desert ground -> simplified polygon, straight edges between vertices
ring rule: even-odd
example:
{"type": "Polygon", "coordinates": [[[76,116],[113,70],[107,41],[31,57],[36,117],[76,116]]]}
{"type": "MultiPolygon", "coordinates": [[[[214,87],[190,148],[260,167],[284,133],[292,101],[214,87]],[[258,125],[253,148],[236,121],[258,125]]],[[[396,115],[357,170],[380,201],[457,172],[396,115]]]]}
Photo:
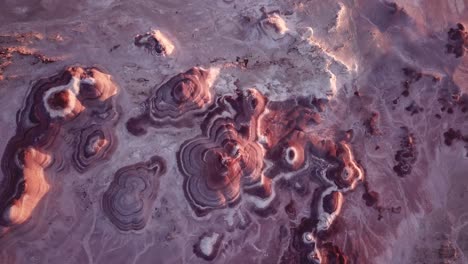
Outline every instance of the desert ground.
{"type": "Polygon", "coordinates": [[[199,0],[191,1],[169,0],[74,0],[2,0],[0,11],[0,264],[40,263],[98,264],[201,263],[441,264],[468,263],[468,24],[468,2],[461,0],[412,0],[391,2],[380,0],[278,0],[199,0]]]}

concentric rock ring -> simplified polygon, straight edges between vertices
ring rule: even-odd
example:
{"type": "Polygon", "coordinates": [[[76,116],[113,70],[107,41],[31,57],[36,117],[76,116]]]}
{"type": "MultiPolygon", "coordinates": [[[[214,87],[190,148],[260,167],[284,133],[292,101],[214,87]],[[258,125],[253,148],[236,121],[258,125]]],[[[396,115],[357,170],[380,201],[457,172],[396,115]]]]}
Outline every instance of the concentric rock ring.
{"type": "MultiPolygon", "coordinates": [[[[66,147],[60,142],[56,142],[57,135],[62,131],[66,133],[75,131],[90,123],[94,120],[104,126],[113,126],[114,122],[108,121],[117,117],[112,96],[117,93],[117,88],[108,75],[96,68],[69,67],[57,75],[37,81],[30,89],[23,106],[18,113],[16,134],[9,140],[2,157],[1,167],[4,177],[0,190],[0,211],[1,219],[0,224],[5,225],[18,224],[26,220],[33,209],[48,190],[44,171],[54,160],[54,154],[59,148],[66,147]],[[28,203],[22,202],[26,194],[28,203]],[[17,215],[13,212],[22,212],[17,215]]],[[[88,161],[81,160],[81,166],[76,166],[83,169],[91,163],[91,155],[87,156],[88,161]]]]}
{"type": "Polygon", "coordinates": [[[187,112],[203,108],[208,103],[211,101],[211,96],[208,83],[209,71],[199,68],[192,68],[186,72],[175,76],[157,90],[154,96],[149,101],[151,117],[158,119],[167,117],[172,118],[177,118],[187,112]]]}
{"type": "Polygon", "coordinates": [[[178,167],[184,178],[184,192],[189,203],[197,215],[202,216],[213,210],[233,206],[239,202],[241,190],[261,196],[268,196],[271,191],[267,180],[265,180],[262,173],[264,152],[262,147],[255,141],[257,137],[256,130],[258,117],[264,110],[266,99],[253,88],[244,92],[238,92],[237,97],[227,96],[218,102],[219,104],[214,116],[208,116],[202,124],[202,135],[186,141],[182,144],[178,153],[178,167]]]}
{"type": "Polygon", "coordinates": [[[277,168],[278,172],[271,172],[275,174],[286,171],[296,171],[304,167],[307,158],[305,153],[308,145],[308,136],[303,132],[295,130],[285,137],[267,153],[267,158],[272,160],[277,161],[275,164],[277,168]]]}
{"type": "Polygon", "coordinates": [[[93,124],[81,130],[77,145],[74,151],[72,163],[76,169],[78,171],[82,173],[86,171],[93,166],[94,166],[101,161],[108,159],[110,155],[114,152],[116,145],[116,140],[112,132],[106,127],[100,126],[102,125],[93,124]]]}
{"type": "Polygon", "coordinates": [[[183,143],[178,154],[178,162],[180,170],[185,177],[184,184],[186,196],[190,204],[198,215],[204,215],[213,209],[217,209],[235,205],[240,200],[240,190],[241,186],[251,186],[257,183],[261,180],[261,172],[263,165],[263,153],[261,147],[256,143],[247,141],[239,134],[231,120],[221,118],[216,120],[210,129],[208,137],[202,136],[187,141],[183,143]]]}
{"type": "Polygon", "coordinates": [[[144,228],[152,210],[152,206],[156,198],[159,185],[159,177],[165,174],[166,170],[166,165],[164,160],[158,156],[154,156],[148,161],[135,164],[121,168],[116,172],[113,180],[109,187],[103,196],[102,205],[104,212],[111,222],[119,229],[123,231],[140,230],[144,228]]]}
{"type": "Polygon", "coordinates": [[[194,115],[204,111],[208,105],[212,103],[212,98],[210,88],[213,81],[213,71],[195,67],[184,73],[179,74],[173,77],[167,82],[157,89],[153,95],[146,101],[146,112],[142,115],[138,117],[132,118],[127,122],[127,128],[129,132],[135,135],[141,135],[146,133],[146,125],[149,124],[157,127],[166,125],[183,126],[191,126],[193,121],[194,115]]]}

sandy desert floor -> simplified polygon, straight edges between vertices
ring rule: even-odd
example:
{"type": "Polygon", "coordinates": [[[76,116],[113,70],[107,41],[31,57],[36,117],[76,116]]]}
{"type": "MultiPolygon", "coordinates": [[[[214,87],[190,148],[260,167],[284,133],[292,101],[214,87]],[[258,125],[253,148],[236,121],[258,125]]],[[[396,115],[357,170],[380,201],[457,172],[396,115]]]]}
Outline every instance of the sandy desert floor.
{"type": "Polygon", "coordinates": [[[0,6],[0,149],[1,153],[0,194],[0,263],[140,264],[153,263],[300,263],[413,264],[468,263],[468,23],[468,2],[463,0],[414,0],[390,2],[381,0],[293,1],[201,0],[191,1],[169,0],[73,0],[3,0],[0,6]]]}

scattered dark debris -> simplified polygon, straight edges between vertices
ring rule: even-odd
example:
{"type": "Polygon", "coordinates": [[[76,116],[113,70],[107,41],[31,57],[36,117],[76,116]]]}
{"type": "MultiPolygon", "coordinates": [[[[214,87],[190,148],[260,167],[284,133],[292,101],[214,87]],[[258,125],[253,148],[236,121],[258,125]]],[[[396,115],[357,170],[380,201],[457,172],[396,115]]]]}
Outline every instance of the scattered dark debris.
{"type": "Polygon", "coordinates": [[[403,67],[403,72],[408,79],[409,84],[410,83],[413,83],[420,80],[422,76],[422,73],[412,68],[405,67],[404,69],[403,67]]]}
{"type": "Polygon", "coordinates": [[[450,95],[452,96],[448,95],[444,96],[444,98],[440,97],[437,101],[442,105],[440,109],[442,112],[446,112],[445,111],[449,114],[453,114],[456,110],[460,110],[463,114],[468,112],[468,94],[464,93],[459,93],[461,92],[457,91],[454,93],[450,95]]]}
{"type": "Polygon", "coordinates": [[[108,51],[111,52],[112,52],[117,49],[122,45],[118,44],[116,45],[115,45],[108,51]]]}
{"type": "Polygon", "coordinates": [[[226,61],[226,59],[225,58],[217,57],[215,58],[210,60],[210,63],[214,63],[220,61],[226,61]]]}
{"type": "Polygon", "coordinates": [[[389,2],[385,1],[384,3],[387,8],[389,9],[389,13],[392,15],[395,15],[399,13],[404,13],[404,9],[402,7],[398,6],[398,4],[394,2],[389,2]]]}
{"type": "Polygon", "coordinates": [[[418,81],[422,78],[423,74],[421,72],[409,67],[406,67],[402,69],[405,76],[406,76],[406,80],[403,83],[404,90],[401,94],[405,97],[408,97],[410,93],[410,87],[412,83],[414,83],[418,81]]]}
{"type": "Polygon", "coordinates": [[[465,53],[465,49],[467,49],[468,47],[468,32],[466,31],[464,26],[460,23],[459,22],[455,28],[450,28],[448,32],[448,36],[447,40],[448,42],[446,45],[446,50],[448,54],[454,54],[456,58],[462,57],[465,53]]]}
{"type": "Polygon", "coordinates": [[[363,185],[364,189],[364,194],[363,192],[362,198],[365,202],[367,207],[373,207],[373,208],[378,210],[380,214],[380,209],[378,208],[382,208],[378,205],[380,195],[376,191],[372,191],[369,185],[369,182],[366,180],[363,185]]]}
{"type": "Polygon", "coordinates": [[[400,148],[395,155],[395,159],[398,163],[392,168],[397,174],[398,176],[403,177],[407,176],[407,175],[411,174],[412,170],[412,165],[416,162],[418,153],[415,144],[415,139],[413,134],[408,132],[408,128],[402,127],[406,135],[402,139],[400,144],[400,148]]]}
{"type": "Polygon", "coordinates": [[[248,58],[244,58],[236,57],[236,62],[242,66],[242,67],[247,68],[247,67],[249,60],[248,58]]]}
{"type": "Polygon", "coordinates": [[[460,130],[454,130],[453,128],[449,128],[449,130],[445,132],[444,131],[443,137],[444,135],[444,142],[447,146],[451,146],[454,141],[462,140],[463,141],[468,143],[468,135],[463,135],[460,130]]]}
{"type": "Polygon", "coordinates": [[[295,204],[294,200],[292,200],[284,207],[285,211],[289,217],[291,219],[295,219],[297,215],[296,205],[295,204]]]}
{"type": "Polygon", "coordinates": [[[384,210],[382,210],[384,209],[380,207],[379,209],[378,207],[378,219],[379,221],[383,219],[383,214],[382,214],[384,210]]]}
{"type": "Polygon", "coordinates": [[[464,93],[457,97],[455,101],[457,105],[458,105],[462,113],[464,113],[468,112],[468,94],[464,93]]]}
{"type": "Polygon", "coordinates": [[[412,116],[421,112],[425,109],[417,105],[415,101],[412,101],[410,105],[409,105],[404,109],[409,112],[410,112],[411,117],[412,116]]]}
{"type": "Polygon", "coordinates": [[[368,133],[372,135],[380,135],[381,133],[379,127],[378,128],[379,114],[376,112],[372,112],[371,117],[364,122],[364,126],[366,127],[367,134],[368,133]]]}
{"type": "Polygon", "coordinates": [[[373,191],[367,191],[369,192],[365,192],[362,196],[363,200],[365,200],[366,204],[366,206],[371,207],[375,205],[378,202],[379,198],[379,194],[377,192],[373,191]]]}
{"type": "Polygon", "coordinates": [[[148,82],[149,80],[145,78],[141,77],[139,78],[138,78],[135,80],[139,83],[148,82]]]}

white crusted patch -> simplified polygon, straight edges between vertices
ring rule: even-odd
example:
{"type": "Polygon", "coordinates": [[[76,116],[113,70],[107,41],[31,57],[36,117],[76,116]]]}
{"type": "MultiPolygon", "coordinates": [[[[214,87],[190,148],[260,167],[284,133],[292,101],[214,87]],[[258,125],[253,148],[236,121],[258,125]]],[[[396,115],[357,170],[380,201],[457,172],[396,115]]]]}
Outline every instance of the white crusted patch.
{"type": "Polygon", "coordinates": [[[171,55],[173,52],[175,48],[175,47],[171,41],[160,31],[158,30],[154,30],[153,33],[154,38],[164,47],[166,56],[167,55],[171,55]]]}
{"type": "Polygon", "coordinates": [[[209,88],[211,88],[216,80],[220,72],[220,68],[218,67],[213,67],[208,69],[209,74],[206,80],[207,83],[209,88]]]}
{"type": "Polygon", "coordinates": [[[264,22],[265,25],[263,26],[270,26],[274,28],[276,34],[283,35],[289,30],[285,21],[279,14],[275,13],[273,14],[268,15],[264,22]]]}
{"type": "Polygon", "coordinates": [[[318,210],[319,212],[319,223],[317,224],[317,228],[319,231],[326,230],[330,227],[336,218],[339,214],[341,210],[343,202],[343,194],[339,191],[338,194],[337,208],[334,212],[330,214],[324,211],[323,206],[324,197],[330,194],[334,191],[338,191],[336,187],[330,187],[321,196],[318,210]]]}
{"type": "Polygon", "coordinates": [[[200,249],[201,253],[205,255],[205,256],[209,256],[213,254],[214,246],[217,243],[220,236],[218,233],[214,233],[210,236],[207,236],[209,235],[203,237],[200,242],[200,249]]]}
{"type": "Polygon", "coordinates": [[[292,147],[288,147],[284,152],[285,159],[289,165],[294,165],[294,162],[297,161],[297,152],[296,148],[291,146],[292,147]]]}
{"type": "Polygon", "coordinates": [[[64,117],[72,113],[72,112],[75,107],[77,99],[76,96],[80,91],[80,79],[76,77],[72,77],[69,83],[65,85],[54,87],[45,92],[43,99],[43,103],[51,118],[60,117],[64,117]],[[48,103],[49,98],[56,93],[62,91],[68,91],[69,98],[69,102],[67,106],[63,109],[59,110],[51,108],[48,103]]]}

